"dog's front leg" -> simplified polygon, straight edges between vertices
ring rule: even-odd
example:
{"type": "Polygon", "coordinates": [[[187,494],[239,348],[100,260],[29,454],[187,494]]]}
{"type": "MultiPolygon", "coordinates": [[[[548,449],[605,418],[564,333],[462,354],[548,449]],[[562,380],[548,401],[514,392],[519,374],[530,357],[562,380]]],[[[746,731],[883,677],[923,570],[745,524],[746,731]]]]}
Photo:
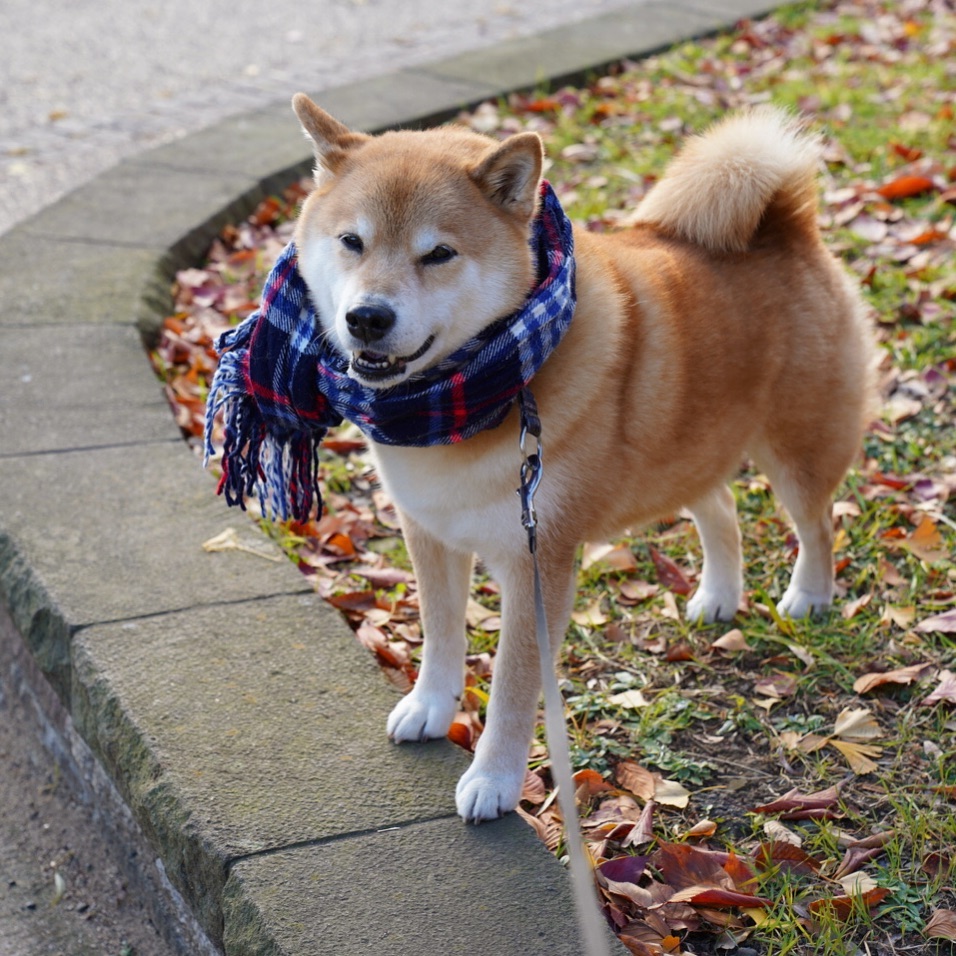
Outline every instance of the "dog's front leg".
{"type": "MultiPolygon", "coordinates": [[[[456,793],[457,810],[463,819],[475,823],[501,816],[517,807],[526,774],[527,760],[541,686],[536,634],[532,564],[528,551],[520,552],[502,567],[489,562],[489,569],[500,585],[502,594],[502,627],[494,667],[491,692],[484,731],[477,744],[472,765],[459,781],[456,793]]],[[[558,558],[539,547],[539,556],[552,656],[563,640],[574,592],[573,549],[558,558]]]]}
{"type": "Polygon", "coordinates": [[[415,686],[393,709],[387,723],[388,736],[397,742],[416,741],[446,736],[455,715],[463,688],[466,647],[465,616],[473,559],[472,555],[451,550],[403,513],[402,522],[406,542],[417,577],[424,637],[422,665],[415,686]]]}

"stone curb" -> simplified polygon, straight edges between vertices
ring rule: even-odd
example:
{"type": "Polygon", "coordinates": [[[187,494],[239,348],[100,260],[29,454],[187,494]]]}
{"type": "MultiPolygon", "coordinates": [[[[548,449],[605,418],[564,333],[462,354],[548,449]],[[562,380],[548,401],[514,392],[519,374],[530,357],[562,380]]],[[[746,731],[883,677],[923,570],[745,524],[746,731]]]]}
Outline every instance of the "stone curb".
{"type": "MultiPolygon", "coordinates": [[[[6,372],[0,387],[0,592],[13,626],[58,696],[71,728],[99,760],[158,860],[208,939],[170,938],[182,953],[218,948],[228,954],[413,953],[579,954],[569,889],[561,868],[515,816],[482,828],[467,828],[454,815],[454,785],[468,758],[447,742],[399,748],[387,744],[382,726],[395,697],[339,616],[313,594],[291,564],[235,552],[205,554],[200,544],[231,526],[253,541],[259,534],[242,516],[227,511],[180,436],[142,351],[170,307],[169,282],[177,269],[196,262],[222,225],[246,215],[261,198],[308,170],[310,155],[286,104],[232,119],[121,164],[0,238],[0,346],[6,372]]],[[[640,56],[774,8],[769,0],[654,2],[316,96],[325,108],[357,129],[421,125],[447,118],[462,107],[543,81],[568,81],[625,56],[640,56]]]]}

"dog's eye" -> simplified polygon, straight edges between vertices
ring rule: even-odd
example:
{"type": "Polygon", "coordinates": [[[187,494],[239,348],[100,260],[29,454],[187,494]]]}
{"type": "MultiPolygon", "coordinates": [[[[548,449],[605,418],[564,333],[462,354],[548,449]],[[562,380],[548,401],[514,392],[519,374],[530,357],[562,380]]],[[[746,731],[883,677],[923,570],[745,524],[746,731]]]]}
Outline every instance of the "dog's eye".
{"type": "Polygon", "coordinates": [[[421,262],[427,265],[440,263],[448,261],[456,256],[457,252],[450,247],[444,244],[440,244],[422,257],[421,262]]]}
{"type": "Polygon", "coordinates": [[[342,244],[351,251],[361,253],[364,247],[360,237],[351,233],[345,233],[339,237],[342,244]]]}

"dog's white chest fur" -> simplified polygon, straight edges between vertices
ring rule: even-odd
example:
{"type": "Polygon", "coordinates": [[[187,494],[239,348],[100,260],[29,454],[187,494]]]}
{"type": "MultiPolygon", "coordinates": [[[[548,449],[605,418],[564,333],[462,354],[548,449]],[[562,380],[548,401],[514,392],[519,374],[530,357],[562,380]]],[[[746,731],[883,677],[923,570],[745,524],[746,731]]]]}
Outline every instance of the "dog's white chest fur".
{"type": "Polygon", "coordinates": [[[382,484],[399,510],[417,522],[422,528],[454,549],[489,557],[503,548],[513,548],[516,537],[524,534],[520,521],[520,505],[516,491],[519,485],[520,453],[516,444],[510,455],[505,447],[478,462],[449,448],[410,448],[376,445],[373,450],[382,484]]]}

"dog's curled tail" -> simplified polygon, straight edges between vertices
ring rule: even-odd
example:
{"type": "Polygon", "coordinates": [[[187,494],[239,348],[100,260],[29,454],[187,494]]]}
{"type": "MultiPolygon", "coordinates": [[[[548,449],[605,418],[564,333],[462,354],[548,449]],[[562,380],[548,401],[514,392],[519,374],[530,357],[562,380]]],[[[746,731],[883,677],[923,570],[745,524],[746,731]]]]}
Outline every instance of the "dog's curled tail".
{"type": "Polygon", "coordinates": [[[653,225],[662,231],[714,251],[745,251],[765,217],[779,214],[815,233],[817,209],[816,175],[821,154],[820,138],[804,131],[801,120],[780,109],[762,105],[733,115],[702,135],[691,139],[635,211],[632,222],[653,225]]]}

